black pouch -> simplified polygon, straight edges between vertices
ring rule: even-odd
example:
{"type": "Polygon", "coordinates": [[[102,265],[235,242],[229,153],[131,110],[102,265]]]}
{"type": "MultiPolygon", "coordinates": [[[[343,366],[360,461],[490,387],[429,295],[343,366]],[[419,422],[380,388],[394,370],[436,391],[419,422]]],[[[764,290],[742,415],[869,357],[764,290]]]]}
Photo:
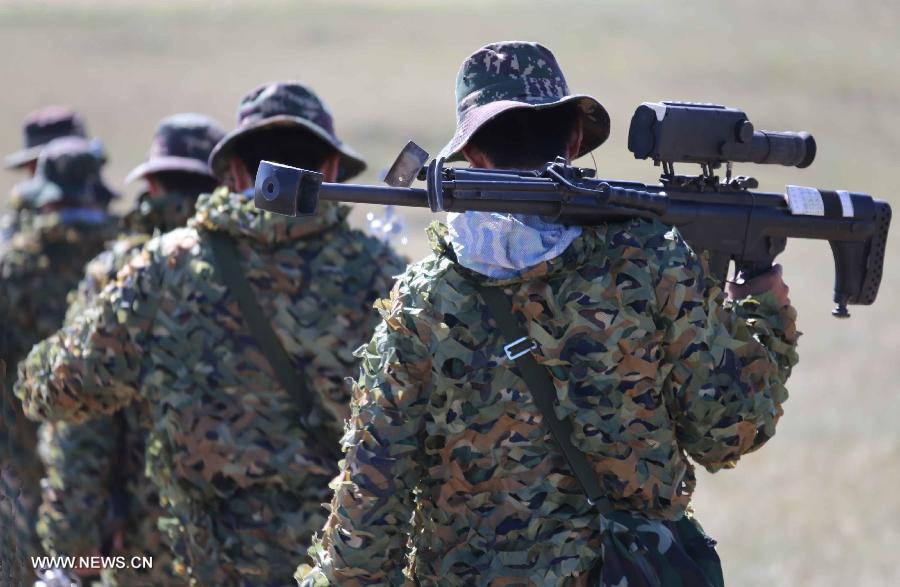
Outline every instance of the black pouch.
{"type": "Polygon", "coordinates": [[[603,515],[601,520],[602,530],[602,550],[599,563],[592,569],[588,583],[595,587],[725,587],[720,560],[715,549],[716,542],[710,538],[692,518],[685,516],[677,521],[654,520],[640,515],[617,511],[603,515]]]}

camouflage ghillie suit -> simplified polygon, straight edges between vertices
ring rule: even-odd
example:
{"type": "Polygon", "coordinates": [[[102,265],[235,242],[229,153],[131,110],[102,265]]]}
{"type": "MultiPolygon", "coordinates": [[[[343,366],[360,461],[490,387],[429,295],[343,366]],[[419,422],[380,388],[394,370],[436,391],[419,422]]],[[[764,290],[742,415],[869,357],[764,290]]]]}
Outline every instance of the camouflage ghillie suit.
{"type": "MultiPolygon", "coordinates": [[[[37,526],[37,533],[46,552],[55,555],[125,554],[153,557],[153,568],[132,570],[106,569],[102,572],[104,585],[159,585],[178,584],[173,575],[171,552],[162,541],[156,526],[161,513],[156,487],[144,475],[144,430],[151,424],[140,399],[114,414],[94,417],[82,423],[48,422],[41,425],[39,435],[39,452],[46,471],[37,526]]],[[[86,264],[84,278],[69,295],[70,303],[64,326],[75,324],[94,298],[116,275],[134,253],[150,240],[151,234],[137,232],[121,235],[107,245],[106,250],[86,264]]]]}
{"type": "Polygon", "coordinates": [[[348,227],[345,207],[327,206],[313,219],[291,219],[258,212],[248,197],[222,189],[201,198],[189,227],[153,239],[118,275],[115,285],[106,288],[78,322],[35,348],[23,366],[23,378],[17,389],[29,415],[52,419],[78,419],[119,408],[140,396],[147,400],[153,424],[146,451],[148,476],[157,484],[168,516],[160,523],[185,571],[201,585],[287,585],[312,533],[325,521],[321,504],[330,498],[328,483],[338,469],[320,447],[338,442],[348,410],[349,390],[342,378],[356,366],[351,347],[375,325],[371,304],[401,269],[398,259],[383,244],[348,227]],[[233,296],[223,284],[208,243],[209,232],[221,232],[237,238],[242,267],[283,346],[310,382],[317,399],[306,422],[299,422],[297,405],[276,380],[267,361],[249,334],[233,296]]]}
{"type": "MultiPolygon", "coordinates": [[[[153,569],[105,569],[102,574],[105,585],[176,585],[185,583],[174,576],[173,557],[156,526],[162,513],[156,487],[144,474],[144,437],[152,422],[142,399],[114,414],[97,416],[82,423],[49,423],[42,426],[41,453],[47,473],[37,531],[47,552],[59,555],[84,555],[96,552],[153,557],[153,569]]],[[[107,246],[106,250],[87,264],[84,278],[70,295],[66,325],[75,324],[94,298],[110,283],[132,255],[151,239],[154,233],[173,230],[184,225],[193,214],[198,193],[168,192],[151,197],[148,193],[141,194],[136,209],[123,219],[128,231],[107,246]]],[[[129,174],[129,180],[167,172],[190,173],[213,179],[207,165],[208,154],[225,133],[217,123],[198,114],[180,114],[163,119],[155,134],[148,159],[129,174]]]]}
{"type": "Polygon", "coordinates": [[[46,469],[46,476],[42,483],[42,501],[37,531],[45,549],[49,554],[82,556],[103,554],[150,557],[153,562],[152,569],[104,569],[99,573],[103,586],[144,587],[187,584],[174,575],[172,554],[157,528],[161,513],[157,489],[145,476],[143,467],[145,445],[142,431],[150,426],[146,409],[136,402],[112,415],[94,417],[82,425],[65,422],[45,423],[39,429],[39,450],[46,469]]]}
{"type": "MultiPolygon", "coordinates": [[[[114,414],[95,416],[81,423],[63,422],[47,422],[40,426],[39,450],[46,472],[37,527],[37,533],[46,552],[56,555],[86,555],[103,553],[153,557],[153,569],[103,569],[103,585],[152,586],[186,584],[174,575],[173,556],[156,527],[162,514],[157,488],[144,474],[145,432],[152,424],[143,400],[139,399],[114,414]]],[[[69,296],[70,304],[64,325],[75,324],[94,298],[116,275],[132,255],[151,239],[152,235],[145,232],[123,234],[107,245],[108,249],[86,264],[84,278],[69,296]]],[[[126,217],[129,226],[144,226],[145,217],[138,209],[126,217]]],[[[171,227],[183,225],[189,216],[175,214],[170,217],[171,227]]],[[[192,204],[176,206],[176,210],[194,208],[192,204]]]]}
{"type": "MultiPolygon", "coordinates": [[[[527,217],[466,213],[468,236],[438,224],[429,231],[435,254],[409,268],[379,307],[384,319],[370,343],[357,351],[363,363],[343,444],[347,454],[335,482],[330,518],[310,551],[318,567],[297,569],[301,585],[597,585],[622,587],[722,585],[720,564],[712,542],[686,514],[696,481],[691,460],[713,471],[729,466],[773,436],[787,394],[784,384],[796,359],[794,309],[778,307],[773,294],[726,303],[720,288],[705,276],[704,264],[671,228],[641,219],[590,227],[551,226],[527,217]],[[604,515],[590,504],[551,434],[517,365],[503,351],[507,343],[479,290],[501,287],[535,347],[532,358],[546,369],[556,395],[555,414],[572,425],[571,443],[584,455],[613,511],[604,515]],[[520,255],[525,239],[541,246],[520,255]]],[[[487,45],[464,62],[457,79],[458,130],[441,155],[455,160],[481,126],[511,109],[541,110],[574,103],[584,141],[573,152],[579,155],[600,145],[609,134],[609,118],[597,99],[570,94],[556,60],[547,48],[531,43],[510,42],[487,45]]]]}
{"type": "MultiPolygon", "coordinates": [[[[11,394],[17,364],[35,343],[56,331],[62,324],[66,309],[66,296],[80,281],[85,263],[102,250],[106,241],[116,235],[116,221],[98,209],[79,207],[108,202],[112,195],[98,179],[102,162],[88,144],[80,139],[58,139],[46,147],[40,158],[36,177],[22,186],[24,191],[38,207],[50,204],[65,205],[56,212],[36,214],[30,228],[16,234],[2,245],[0,252],[0,297],[5,298],[6,312],[2,317],[7,339],[5,359],[7,369],[0,422],[0,461],[3,467],[4,491],[22,492],[15,498],[0,502],[4,563],[16,559],[20,568],[16,572],[11,564],[3,564],[4,572],[11,572],[13,578],[33,577],[31,566],[26,557],[38,550],[34,527],[42,468],[37,455],[37,426],[25,418],[20,403],[11,394]]],[[[11,579],[10,575],[0,574],[0,578],[11,579]]]]}
{"type": "Polygon", "coordinates": [[[659,522],[683,517],[696,483],[689,457],[712,471],[733,466],[740,456],[759,447],[772,436],[787,393],[783,384],[796,360],[793,308],[776,309],[766,297],[722,305],[721,291],[706,282],[702,265],[674,231],[645,220],[588,229],[559,257],[536,267],[524,278],[493,282],[456,264],[441,227],[431,232],[436,254],[410,267],[380,309],[384,318],[370,344],[358,352],[364,362],[344,443],[347,459],[336,481],[331,517],[313,551],[320,567],[306,579],[308,585],[400,584],[413,578],[423,585],[565,585],[579,577],[583,581],[600,553],[602,525],[550,438],[528,388],[502,350],[504,345],[474,282],[505,288],[516,311],[526,317],[530,336],[540,344],[539,361],[550,369],[558,394],[557,414],[574,422],[573,444],[587,454],[613,505],[647,519],[640,531],[664,533],[659,522]]]}

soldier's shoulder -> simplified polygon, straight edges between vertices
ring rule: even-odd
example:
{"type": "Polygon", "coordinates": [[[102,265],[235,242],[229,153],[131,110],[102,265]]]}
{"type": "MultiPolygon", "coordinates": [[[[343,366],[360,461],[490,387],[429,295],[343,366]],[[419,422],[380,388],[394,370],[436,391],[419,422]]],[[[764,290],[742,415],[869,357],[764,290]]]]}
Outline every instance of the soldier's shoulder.
{"type": "Polygon", "coordinates": [[[162,280],[184,273],[183,268],[190,265],[194,259],[202,255],[201,240],[200,236],[194,228],[184,227],[154,237],[139,248],[135,248],[128,256],[117,278],[120,282],[123,278],[128,279],[140,274],[156,275],[162,280]]]}
{"type": "Polygon", "coordinates": [[[404,305],[408,307],[422,308],[429,307],[433,298],[444,293],[451,295],[451,290],[456,290],[467,277],[461,273],[454,253],[448,239],[447,226],[439,222],[433,222],[426,230],[426,235],[429,240],[431,253],[418,261],[408,264],[397,277],[392,295],[406,299],[404,305]]]}
{"type": "Polygon", "coordinates": [[[151,235],[136,232],[134,233],[121,233],[112,241],[108,244],[107,249],[117,255],[129,253],[142,246],[151,240],[151,235]]]}
{"type": "Polygon", "coordinates": [[[121,234],[114,240],[110,241],[105,250],[92,259],[86,266],[86,274],[105,274],[114,273],[120,269],[131,256],[150,240],[150,236],[143,234],[121,234]]]}
{"type": "Polygon", "coordinates": [[[404,307],[409,308],[424,309],[430,307],[435,296],[440,296],[444,289],[457,289],[452,282],[464,279],[458,272],[454,271],[455,261],[451,258],[437,251],[435,251],[418,261],[407,265],[404,271],[397,276],[392,296],[401,297],[404,301],[404,307]]]}
{"type": "Polygon", "coordinates": [[[389,244],[356,228],[351,228],[345,225],[342,230],[337,231],[334,245],[340,250],[344,251],[348,256],[357,257],[368,263],[372,263],[374,268],[383,269],[389,269],[395,274],[402,270],[406,263],[389,244]]]}
{"type": "Polygon", "coordinates": [[[666,225],[656,220],[640,219],[633,219],[624,222],[612,223],[590,228],[587,232],[588,236],[604,243],[598,250],[603,250],[605,255],[616,257],[630,257],[636,254],[644,255],[653,264],[669,264],[678,259],[685,261],[693,257],[693,252],[677,228],[666,225]]]}
{"type": "Polygon", "coordinates": [[[181,262],[185,259],[199,255],[201,251],[202,240],[197,229],[190,227],[181,227],[155,237],[149,240],[145,246],[146,250],[150,252],[153,257],[165,259],[169,264],[181,262]]]}
{"type": "MultiPolygon", "coordinates": [[[[656,220],[636,218],[629,220],[605,225],[605,239],[612,244],[620,244],[626,246],[633,246],[648,249],[668,249],[676,246],[680,236],[677,230],[656,220]]],[[[595,233],[603,233],[598,228],[594,228],[595,233]]]]}

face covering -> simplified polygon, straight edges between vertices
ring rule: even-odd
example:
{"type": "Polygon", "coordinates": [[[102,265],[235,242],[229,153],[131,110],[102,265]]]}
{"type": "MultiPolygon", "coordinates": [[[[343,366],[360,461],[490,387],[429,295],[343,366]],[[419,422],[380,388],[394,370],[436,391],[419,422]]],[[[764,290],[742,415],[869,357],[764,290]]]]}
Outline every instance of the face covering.
{"type": "Polygon", "coordinates": [[[545,221],[539,216],[482,212],[466,212],[462,213],[448,213],[447,218],[449,238],[459,263],[469,269],[494,279],[511,279],[524,273],[532,267],[562,254],[566,249],[582,232],[581,226],[566,226],[545,221]]]}

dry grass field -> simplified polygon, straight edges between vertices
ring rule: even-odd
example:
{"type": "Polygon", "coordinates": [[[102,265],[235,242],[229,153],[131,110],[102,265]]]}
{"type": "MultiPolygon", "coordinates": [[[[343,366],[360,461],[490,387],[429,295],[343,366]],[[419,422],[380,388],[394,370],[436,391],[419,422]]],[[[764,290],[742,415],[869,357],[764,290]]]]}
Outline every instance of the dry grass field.
{"type": "MultiPolygon", "coordinates": [[[[353,0],[261,2],[40,1],[0,2],[0,154],[18,148],[21,119],[33,108],[49,103],[69,103],[85,115],[91,132],[103,139],[112,157],[106,177],[118,188],[128,169],[144,157],[154,125],[162,116],[181,111],[202,111],[233,127],[239,97],[259,83],[281,79],[300,79],[314,86],[333,108],[339,134],[368,157],[370,168],[363,180],[373,181],[407,139],[414,139],[434,154],[451,134],[454,122],[453,80],[461,59],[485,42],[514,38],[539,40],[554,50],[574,90],[594,94],[606,104],[614,121],[611,140],[595,154],[601,176],[655,181],[656,169],[626,151],[627,124],[635,106],[646,100],[675,99],[716,102],[743,107],[758,129],[811,131],[819,143],[818,160],[807,170],[738,166],[738,172],[758,176],[764,189],[780,190],[787,183],[865,191],[898,204],[894,172],[900,145],[900,4],[890,0],[758,0],[754,2],[536,1],[353,0]]],[[[702,477],[694,509],[708,531],[718,539],[730,586],[883,586],[900,584],[900,333],[900,246],[895,226],[880,296],[875,307],[851,309],[854,317],[841,323],[829,317],[833,270],[828,244],[791,242],[782,260],[803,331],[801,361],[789,385],[792,394],[778,436],[763,450],[746,458],[736,470],[702,477]]],[[[426,252],[421,229],[431,218],[418,212],[408,215],[411,233],[408,253],[415,258],[426,252]]],[[[17,178],[9,173],[0,176],[0,192],[6,193],[17,178]]],[[[136,187],[130,186],[121,205],[126,206],[136,187]]]]}

